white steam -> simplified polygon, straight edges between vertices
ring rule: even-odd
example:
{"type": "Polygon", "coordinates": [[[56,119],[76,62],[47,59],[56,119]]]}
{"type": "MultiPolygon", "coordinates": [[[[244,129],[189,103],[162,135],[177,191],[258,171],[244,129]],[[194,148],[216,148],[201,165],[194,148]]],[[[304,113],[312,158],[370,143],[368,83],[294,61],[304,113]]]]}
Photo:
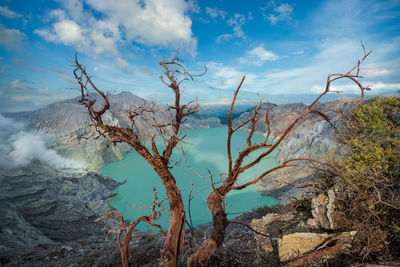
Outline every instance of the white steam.
{"type": "Polygon", "coordinates": [[[47,148],[44,140],[41,135],[24,131],[24,125],[9,118],[5,117],[0,114],[0,167],[8,168],[23,167],[29,165],[32,161],[37,160],[44,164],[56,169],[83,169],[82,165],[74,160],[64,158],[55,151],[47,148]]]}

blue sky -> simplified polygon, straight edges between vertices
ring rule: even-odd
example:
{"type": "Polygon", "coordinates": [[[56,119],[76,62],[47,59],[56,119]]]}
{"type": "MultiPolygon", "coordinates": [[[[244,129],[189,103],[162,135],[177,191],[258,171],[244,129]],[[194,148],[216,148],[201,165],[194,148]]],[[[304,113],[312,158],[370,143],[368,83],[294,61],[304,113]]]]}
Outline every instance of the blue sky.
{"type": "MultiPolygon", "coordinates": [[[[98,87],[115,92],[130,91],[140,96],[162,103],[171,102],[171,93],[159,80],[161,70],[157,62],[177,56],[185,61],[186,67],[194,73],[202,71],[204,64],[208,70],[206,75],[184,85],[184,100],[190,100],[197,96],[201,103],[228,103],[233,91],[243,75],[247,77],[239,100],[244,103],[258,100],[260,95],[265,101],[282,102],[305,99],[303,96],[322,92],[328,74],[332,72],[343,73],[353,66],[362,55],[360,40],[364,42],[366,48],[375,50],[362,67],[361,72],[366,78],[362,82],[372,88],[370,95],[395,94],[400,87],[400,0],[374,1],[370,0],[287,1],[185,0],[39,0],[33,1],[1,0],[0,8],[0,111],[32,110],[54,101],[78,95],[72,73],[72,58],[77,51],[81,63],[85,64],[98,87]]],[[[339,83],[334,86],[348,94],[357,94],[356,88],[348,83],[339,83]]]]}

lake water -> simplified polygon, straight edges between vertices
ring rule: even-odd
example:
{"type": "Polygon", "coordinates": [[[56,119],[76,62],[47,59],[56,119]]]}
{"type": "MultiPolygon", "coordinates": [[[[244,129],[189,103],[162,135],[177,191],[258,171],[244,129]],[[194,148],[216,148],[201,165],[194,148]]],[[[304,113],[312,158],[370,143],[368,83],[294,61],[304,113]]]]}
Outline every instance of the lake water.
{"type": "MultiPolygon", "coordinates": [[[[133,204],[139,207],[151,205],[153,199],[152,188],[155,184],[159,199],[163,199],[166,195],[161,181],[152,168],[135,151],[131,151],[122,160],[105,165],[100,169],[101,173],[121,182],[127,179],[127,182],[113,191],[119,195],[108,202],[121,213],[125,219],[134,220],[139,216],[151,214],[149,208],[138,209],[129,204],[133,204]]],[[[219,128],[187,130],[186,135],[184,149],[190,167],[203,176],[208,176],[208,169],[213,175],[213,180],[218,181],[227,171],[228,164],[226,147],[227,127],[219,128]]],[[[278,200],[267,196],[262,196],[255,185],[239,191],[233,191],[226,197],[227,211],[231,218],[251,209],[266,205],[270,206],[278,204],[278,200]]],[[[181,163],[171,170],[181,191],[185,206],[187,207],[189,194],[194,182],[193,194],[210,185],[210,178],[200,178],[187,168],[180,150],[175,150],[172,159],[177,160],[182,159],[181,163]]],[[[194,225],[205,223],[211,221],[211,216],[206,203],[208,194],[212,191],[210,187],[196,196],[191,203],[192,220],[194,225]]],[[[277,165],[276,159],[278,151],[277,151],[240,176],[237,184],[241,184],[251,180],[268,169],[277,165]]],[[[232,138],[232,153],[236,157],[239,149],[246,147],[246,136],[249,132],[239,131],[232,138]]],[[[163,215],[157,222],[167,229],[169,216],[165,211],[163,215]]],[[[259,142],[265,138],[262,134],[255,134],[252,142],[259,142]]],[[[141,230],[152,229],[142,222],[137,228],[141,230]]],[[[256,154],[246,161],[256,158],[256,154]]]]}

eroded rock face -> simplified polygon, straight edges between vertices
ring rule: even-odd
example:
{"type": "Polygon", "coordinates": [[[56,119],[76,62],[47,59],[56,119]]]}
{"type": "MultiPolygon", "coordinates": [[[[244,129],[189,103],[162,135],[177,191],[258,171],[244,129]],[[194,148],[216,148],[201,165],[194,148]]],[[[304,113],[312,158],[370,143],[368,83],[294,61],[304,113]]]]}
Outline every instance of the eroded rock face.
{"type": "Polygon", "coordinates": [[[330,224],[329,220],[327,216],[327,205],[329,201],[327,196],[325,194],[321,194],[316,197],[312,199],[311,205],[312,209],[312,214],[316,221],[319,227],[326,229],[330,229],[330,224]]]}
{"type": "MultiPolygon", "coordinates": [[[[302,120],[297,125],[282,142],[279,148],[280,152],[277,159],[279,163],[295,158],[310,158],[324,161],[338,158],[342,153],[341,149],[337,146],[337,141],[332,126],[320,116],[313,114],[309,114],[302,120]]],[[[262,133],[266,133],[267,129],[265,121],[265,108],[269,107],[269,116],[271,123],[271,134],[275,139],[280,137],[284,131],[300,114],[306,110],[307,106],[303,104],[294,104],[276,105],[268,103],[263,106],[264,109],[260,112],[259,117],[260,121],[256,126],[256,131],[262,133]]],[[[297,167],[284,169],[266,176],[265,181],[258,184],[264,191],[281,189],[291,195],[300,196],[301,189],[284,186],[288,184],[296,184],[297,182],[310,181],[314,178],[310,169],[297,167]]],[[[342,114],[351,111],[360,100],[356,98],[340,98],[322,104],[316,108],[328,116],[332,124],[336,127],[340,127],[342,114]]],[[[249,119],[252,114],[251,112],[245,112],[241,116],[234,120],[234,125],[239,125],[249,119]]],[[[282,198],[283,203],[288,203],[287,199],[282,198]]]]}
{"type": "Polygon", "coordinates": [[[0,206],[2,210],[2,215],[0,221],[1,230],[0,235],[0,253],[16,253],[27,248],[32,248],[39,244],[50,244],[54,242],[66,242],[70,241],[83,242],[103,241],[105,235],[102,229],[105,224],[93,222],[94,220],[104,215],[112,209],[105,200],[113,195],[112,191],[120,184],[99,174],[90,173],[81,177],[71,177],[63,174],[51,175],[44,173],[32,173],[30,174],[6,174],[0,176],[0,206]]]}
{"type": "Polygon", "coordinates": [[[336,193],[337,187],[332,187],[334,188],[329,189],[326,194],[322,193],[316,197],[312,199],[311,203],[312,213],[314,219],[317,224],[320,228],[327,229],[335,230],[339,229],[343,226],[342,221],[342,217],[337,210],[336,205],[336,193]]]}
{"type": "Polygon", "coordinates": [[[0,205],[1,213],[0,224],[1,228],[0,233],[0,255],[9,254],[13,252],[13,249],[17,247],[21,249],[30,249],[35,247],[39,244],[50,244],[55,243],[44,235],[36,228],[29,224],[18,211],[16,207],[8,201],[4,200],[0,200],[0,205]]]}
{"type": "Polygon", "coordinates": [[[284,262],[289,260],[300,256],[315,249],[331,236],[327,234],[309,233],[294,233],[292,234],[285,235],[280,239],[278,241],[278,246],[280,261],[284,262]]]}

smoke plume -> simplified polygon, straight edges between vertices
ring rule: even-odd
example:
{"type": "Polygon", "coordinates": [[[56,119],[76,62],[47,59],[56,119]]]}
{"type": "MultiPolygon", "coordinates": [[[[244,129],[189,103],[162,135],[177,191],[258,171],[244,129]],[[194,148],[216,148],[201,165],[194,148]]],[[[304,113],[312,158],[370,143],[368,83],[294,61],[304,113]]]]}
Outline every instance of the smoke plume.
{"type": "Polygon", "coordinates": [[[80,169],[84,167],[74,160],[64,158],[55,151],[47,148],[44,138],[38,134],[26,131],[24,125],[0,114],[0,167],[7,168],[23,167],[29,165],[32,161],[36,160],[55,169],[80,169]]]}

